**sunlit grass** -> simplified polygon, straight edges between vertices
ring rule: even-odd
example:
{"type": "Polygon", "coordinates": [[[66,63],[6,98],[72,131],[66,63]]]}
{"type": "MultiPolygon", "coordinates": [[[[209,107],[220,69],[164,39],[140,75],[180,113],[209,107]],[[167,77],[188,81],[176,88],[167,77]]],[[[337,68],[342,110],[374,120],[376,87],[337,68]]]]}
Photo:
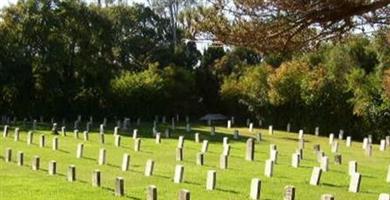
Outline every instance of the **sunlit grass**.
{"type": "Polygon", "coordinates": [[[235,128],[229,129],[222,127],[216,127],[217,135],[212,137],[209,133],[210,128],[203,125],[192,125],[192,133],[186,133],[183,126],[177,128],[170,138],[164,138],[164,127],[158,127],[162,134],[162,144],[156,144],[152,134],[152,124],[143,124],[139,129],[138,135],[142,138],[141,151],[135,152],[133,146],[134,142],[130,134],[122,133],[122,147],[114,147],[113,127],[106,129],[104,146],[100,144],[97,130],[90,133],[89,141],[83,141],[82,132],[79,139],[73,138],[73,130],[67,132],[67,136],[59,136],[59,151],[52,151],[51,146],[53,135],[48,131],[35,131],[34,136],[34,145],[26,145],[27,135],[26,131],[22,131],[18,142],[14,142],[12,127],[7,138],[0,138],[0,148],[2,152],[0,163],[0,199],[122,199],[114,196],[113,190],[116,176],[121,176],[125,178],[125,198],[136,199],[145,199],[147,185],[156,185],[159,199],[177,199],[178,191],[184,188],[190,190],[192,199],[249,199],[250,180],[256,176],[262,180],[261,199],[282,199],[283,189],[286,185],[295,185],[298,199],[320,199],[321,194],[328,193],[332,194],[338,199],[377,199],[380,193],[390,193],[390,184],[385,181],[390,158],[389,150],[380,153],[378,145],[374,145],[373,157],[366,156],[359,142],[354,141],[351,148],[347,148],[344,141],[340,141],[339,151],[343,157],[342,165],[334,164],[331,148],[328,142],[328,138],[318,137],[305,133],[305,141],[304,158],[299,169],[291,167],[291,156],[296,150],[298,146],[297,134],[278,131],[273,135],[268,135],[268,130],[255,129],[254,133],[249,133],[248,128],[238,128],[242,136],[240,140],[234,140],[231,136],[235,128]],[[322,149],[330,158],[330,171],[323,174],[320,185],[316,186],[308,185],[313,166],[319,166],[313,148],[313,144],[320,144],[322,149]],[[348,192],[349,179],[348,172],[348,164],[349,160],[356,160],[358,164],[358,170],[362,175],[361,191],[357,194],[348,192]],[[261,131],[263,139],[256,147],[255,162],[245,161],[245,141],[248,136],[255,137],[255,133],[261,131]],[[264,176],[264,170],[265,160],[269,158],[269,144],[276,144],[279,154],[278,164],[274,167],[274,176],[270,178],[264,176]],[[219,170],[219,156],[222,151],[222,136],[229,136],[232,149],[229,159],[229,170],[219,170]],[[202,139],[209,139],[209,150],[205,157],[205,166],[196,166],[196,154],[201,150],[201,143],[194,143],[194,132],[199,132],[202,139]],[[209,169],[217,170],[217,185],[215,191],[206,191],[206,177],[209,169]],[[185,135],[184,152],[184,161],[176,162],[175,157],[178,135],[185,135]],[[174,167],[179,163],[185,165],[184,176],[184,184],[173,184],[174,167]],[[100,169],[102,174],[102,188],[91,187],[91,176],[94,169],[100,169]],[[144,177],[145,162],[149,159],[155,160],[155,170],[153,177],[144,177]],[[67,167],[72,164],[76,166],[77,182],[71,183],[66,181],[67,167]],[[122,172],[120,168],[123,153],[131,154],[130,171],[122,172]],[[97,160],[100,146],[107,150],[107,165],[99,166],[97,160]],[[34,155],[39,155],[41,159],[41,169],[37,171],[31,171],[31,160],[34,155]],[[47,172],[49,160],[56,160],[58,174],[54,176],[49,176],[47,172]],[[23,151],[25,155],[25,166],[19,167],[16,162],[16,151],[23,151]],[[76,159],[77,143],[84,143],[84,159],[76,159]],[[12,148],[12,163],[4,163],[4,152],[7,147],[12,148]],[[40,148],[38,144],[40,134],[46,134],[46,148],[40,148]]]}

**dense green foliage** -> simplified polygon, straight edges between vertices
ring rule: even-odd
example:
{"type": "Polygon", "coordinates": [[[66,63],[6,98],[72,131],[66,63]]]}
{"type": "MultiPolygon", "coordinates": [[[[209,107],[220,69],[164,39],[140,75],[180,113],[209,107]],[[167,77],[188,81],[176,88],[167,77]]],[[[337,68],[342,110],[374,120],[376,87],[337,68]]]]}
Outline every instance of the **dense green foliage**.
{"type": "Polygon", "coordinates": [[[325,43],[315,51],[307,53],[298,52],[259,54],[248,49],[236,47],[226,48],[212,45],[201,54],[193,41],[186,42],[184,35],[186,30],[172,29],[171,20],[143,5],[112,5],[105,8],[73,0],[60,1],[56,0],[27,0],[3,9],[0,18],[0,113],[22,117],[30,116],[36,119],[39,115],[73,118],[76,114],[93,115],[97,117],[110,116],[137,116],[172,115],[178,113],[197,116],[207,113],[222,113],[227,115],[244,116],[263,120],[265,125],[270,124],[284,128],[287,122],[291,122],[294,129],[304,128],[310,132],[318,125],[324,133],[343,129],[357,135],[374,134],[378,137],[386,134],[390,127],[390,70],[390,45],[385,30],[376,33],[370,38],[354,35],[339,43],[325,43]]]}

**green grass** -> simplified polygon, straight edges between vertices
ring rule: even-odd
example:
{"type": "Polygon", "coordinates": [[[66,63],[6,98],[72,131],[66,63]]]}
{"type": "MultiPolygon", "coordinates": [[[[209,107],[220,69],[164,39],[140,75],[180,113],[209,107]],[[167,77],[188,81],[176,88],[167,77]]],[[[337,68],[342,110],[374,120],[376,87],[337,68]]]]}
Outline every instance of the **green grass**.
{"type": "MultiPolygon", "coordinates": [[[[144,124],[139,128],[139,135],[142,139],[141,152],[134,152],[133,140],[130,136],[126,136],[122,132],[122,146],[118,148],[114,146],[113,128],[106,129],[106,141],[105,145],[100,145],[97,132],[90,132],[89,141],[84,142],[80,133],[80,139],[75,139],[72,132],[67,132],[67,136],[60,136],[59,151],[52,151],[51,146],[53,136],[47,131],[35,131],[34,136],[34,144],[29,146],[26,143],[27,133],[22,131],[18,142],[13,141],[13,127],[7,138],[0,138],[1,159],[0,164],[0,198],[5,200],[20,199],[123,199],[115,196],[113,190],[116,176],[121,176],[125,178],[125,199],[145,199],[147,185],[157,185],[158,199],[177,199],[178,191],[184,188],[190,190],[192,199],[249,199],[250,180],[256,176],[262,180],[261,199],[282,199],[283,189],[286,185],[295,185],[297,199],[304,200],[320,199],[321,194],[329,193],[341,200],[352,199],[356,200],[369,199],[377,199],[380,193],[390,193],[390,184],[385,181],[390,158],[389,150],[380,153],[378,145],[374,145],[373,157],[367,157],[361,147],[361,143],[354,141],[352,147],[347,148],[344,141],[340,142],[339,152],[343,155],[343,165],[335,165],[327,138],[305,134],[305,142],[304,158],[299,169],[291,167],[291,154],[298,148],[297,134],[278,131],[272,136],[268,135],[268,130],[255,130],[263,132],[263,141],[256,145],[255,162],[245,161],[245,137],[238,141],[230,137],[231,151],[228,170],[219,170],[219,156],[222,151],[222,137],[227,135],[232,137],[233,130],[222,127],[216,127],[217,135],[212,138],[209,134],[209,127],[201,125],[193,125],[191,133],[185,133],[183,126],[177,128],[169,139],[162,137],[162,144],[155,144],[155,140],[151,136],[151,124],[144,124]],[[310,186],[309,182],[313,166],[319,166],[312,148],[314,144],[320,144],[322,149],[330,158],[330,172],[324,172],[319,186],[310,186]],[[348,193],[349,177],[347,172],[349,160],[358,160],[358,170],[362,175],[361,191],[357,193],[348,193]],[[278,164],[274,167],[274,176],[270,178],[264,176],[264,169],[265,161],[269,156],[269,144],[276,144],[279,152],[278,164]],[[209,139],[209,151],[205,157],[205,166],[196,166],[196,153],[200,151],[201,143],[194,143],[193,132],[200,132],[202,139],[209,139]],[[217,172],[217,189],[213,191],[205,191],[207,171],[214,168],[217,172]],[[175,153],[178,135],[185,135],[184,152],[184,162],[175,161],[175,153]],[[175,165],[179,163],[185,165],[184,184],[173,184],[173,177],[175,165]],[[102,188],[91,187],[91,176],[94,169],[100,169],[102,174],[102,188]],[[155,160],[155,166],[154,177],[144,177],[144,165],[149,158],[155,160]],[[123,153],[129,153],[131,157],[130,172],[121,172],[120,167],[123,153]],[[73,183],[66,181],[66,174],[69,164],[75,164],[77,173],[77,181],[73,183]],[[98,151],[101,146],[106,147],[108,164],[103,166],[97,164],[98,151]],[[34,155],[39,155],[41,159],[41,169],[37,171],[31,171],[31,160],[34,155]],[[47,172],[49,160],[57,160],[57,175],[51,177],[47,172]],[[16,151],[23,151],[25,155],[25,166],[19,167],[16,162],[16,151]],[[76,159],[77,143],[84,143],[84,159],[76,159]],[[4,152],[7,147],[12,148],[12,163],[4,163],[4,152]],[[46,134],[46,148],[40,148],[38,144],[40,134],[46,134]]],[[[255,136],[245,128],[239,128],[241,136],[255,136]]]]}

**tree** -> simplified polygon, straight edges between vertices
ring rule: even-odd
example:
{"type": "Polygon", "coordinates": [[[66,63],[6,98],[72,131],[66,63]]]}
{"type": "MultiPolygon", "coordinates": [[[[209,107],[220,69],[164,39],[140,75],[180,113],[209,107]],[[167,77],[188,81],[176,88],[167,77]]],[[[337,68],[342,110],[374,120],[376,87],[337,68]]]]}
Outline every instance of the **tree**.
{"type": "Polygon", "coordinates": [[[364,30],[369,26],[373,29],[379,27],[388,26],[390,23],[390,0],[358,0],[354,1],[348,0],[299,0],[295,1],[289,0],[269,0],[265,1],[261,0],[211,0],[212,6],[205,8],[199,9],[199,16],[194,17],[197,21],[195,26],[203,32],[210,33],[214,39],[222,42],[226,44],[249,47],[260,52],[276,52],[303,49],[309,49],[315,47],[323,40],[336,39],[344,36],[345,34],[358,29],[364,30]]]}
{"type": "Polygon", "coordinates": [[[197,0],[148,0],[148,3],[151,8],[157,13],[161,14],[163,16],[167,16],[170,20],[170,27],[172,31],[173,35],[172,36],[172,43],[175,47],[178,39],[177,34],[178,25],[179,21],[178,18],[181,11],[195,4],[197,0]]]}

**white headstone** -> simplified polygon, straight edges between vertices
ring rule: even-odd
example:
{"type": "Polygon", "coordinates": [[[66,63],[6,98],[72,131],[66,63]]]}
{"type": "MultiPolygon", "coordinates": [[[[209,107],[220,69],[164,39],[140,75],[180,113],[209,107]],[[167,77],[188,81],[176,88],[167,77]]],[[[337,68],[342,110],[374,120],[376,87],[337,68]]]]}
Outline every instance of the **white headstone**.
{"type": "Polygon", "coordinates": [[[260,199],[261,187],[261,183],[260,179],[256,178],[253,178],[251,181],[251,182],[250,199],[253,200],[258,200],[260,199]]]}
{"type": "Polygon", "coordinates": [[[121,169],[123,171],[127,171],[129,169],[130,163],[130,155],[126,153],[124,154],[123,155],[121,169]]]}
{"type": "Polygon", "coordinates": [[[323,156],[321,160],[320,166],[322,170],[323,171],[325,172],[329,170],[329,158],[327,156],[323,156]]]}
{"type": "Polygon", "coordinates": [[[333,144],[334,140],[334,135],[332,132],[329,136],[329,143],[330,145],[333,144]]]}
{"type": "Polygon", "coordinates": [[[100,148],[99,151],[98,163],[99,165],[103,165],[106,164],[106,150],[104,148],[100,148]]]}
{"type": "Polygon", "coordinates": [[[274,164],[277,164],[278,152],[277,150],[271,150],[270,155],[270,160],[272,160],[274,164]]]}
{"type": "Polygon", "coordinates": [[[250,123],[249,126],[249,132],[253,132],[253,123],[250,123]]]}
{"type": "Polygon", "coordinates": [[[214,190],[216,186],[216,171],[214,170],[209,170],[207,174],[206,190],[214,190]]]}
{"type": "Polygon", "coordinates": [[[380,151],[385,151],[386,149],[386,142],[383,138],[380,142],[380,151]]]}
{"type": "Polygon", "coordinates": [[[366,136],[363,140],[362,148],[365,150],[367,148],[368,144],[368,139],[366,136]]]}
{"type": "Polygon", "coordinates": [[[355,173],[351,175],[349,187],[349,192],[351,192],[355,193],[359,192],[361,180],[361,175],[359,173],[355,173]]]}
{"type": "Polygon", "coordinates": [[[208,140],[203,140],[202,146],[201,149],[202,154],[203,153],[207,153],[208,149],[208,140]]]}
{"type": "Polygon", "coordinates": [[[269,134],[269,135],[273,135],[273,126],[271,124],[269,127],[269,132],[268,130],[269,134]]]}
{"type": "Polygon", "coordinates": [[[302,129],[301,130],[300,128],[299,133],[298,139],[302,140],[304,137],[304,133],[302,129]]]}
{"type": "Polygon", "coordinates": [[[265,166],[265,176],[270,177],[274,176],[273,175],[273,173],[274,161],[270,159],[268,159],[267,161],[266,159],[265,166]]]}
{"type": "Polygon", "coordinates": [[[179,136],[178,141],[177,148],[184,148],[184,136],[179,136]]]}
{"type": "Polygon", "coordinates": [[[300,161],[300,155],[297,153],[293,153],[292,155],[292,159],[291,163],[292,167],[297,168],[299,167],[300,161]]]}
{"type": "Polygon", "coordinates": [[[310,181],[310,185],[319,185],[322,172],[321,168],[317,167],[314,167],[312,173],[310,181]]]}
{"type": "Polygon", "coordinates": [[[153,175],[154,165],[154,161],[149,159],[150,160],[147,160],[145,167],[145,176],[151,176],[153,175]]]}
{"type": "Polygon", "coordinates": [[[349,161],[348,169],[348,173],[350,176],[354,174],[355,173],[357,173],[357,168],[358,166],[357,161],[349,161]]]}
{"type": "Polygon", "coordinates": [[[379,196],[378,200],[390,200],[390,194],[383,193],[382,192],[379,196]]]}
{"type": "Polygon", "coordinates": [[[184,170],[184,166],[182,165],[176,165],[175,170],[174,179],[174,183],[181,183],[183,182],[184,170]]]}
{"type": "Polygon", "coordinates": [[[351,136],[347,136],[346,141],[346,145],[347,147],[351,147],[352,143],[352,141],[351,136]]]}

